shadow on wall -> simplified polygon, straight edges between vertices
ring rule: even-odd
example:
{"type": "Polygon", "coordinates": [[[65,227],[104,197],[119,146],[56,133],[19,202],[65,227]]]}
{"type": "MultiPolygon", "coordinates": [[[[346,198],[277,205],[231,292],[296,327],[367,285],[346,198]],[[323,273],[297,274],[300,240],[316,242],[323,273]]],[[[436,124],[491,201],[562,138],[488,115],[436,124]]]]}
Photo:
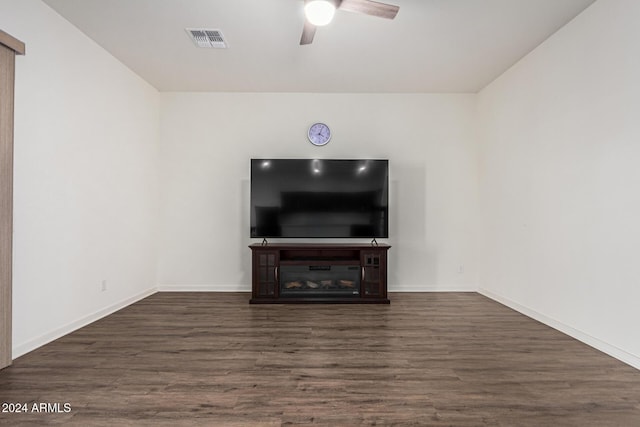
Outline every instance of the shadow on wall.
{"type": "Polygon", "coordinates": [[[251,244],[250,233],[250,218],[249,214],[250,204],[250,187],[251,189],[250,179],[246,178],[241,180],[240,185],[240,211],[243,218],[239,221],[240,227],[239,234],[243,243],[239,248],[240,253],[238,255],[239,264],[237,268],[241,273],[238,281],[242,284],[242,288],[251,291],[252,281],[251,251],[248,249],[248,245],[251,244]]]}
{"type": "Polygon", "coordinates": [[[390,236],[389,243],[393,246],[389,253],[389,264],[388,273],[389,291],[402,290],[412,288],[422,288],[434,283],[437,275],[435,258],[436,254],[429,251],[427,226],[428,222],[427,213],[426,174],[424,164],[406,165],[400,165],[396,163],[390,168],[392,173],[389,212],[390,226],[390,236]]]}

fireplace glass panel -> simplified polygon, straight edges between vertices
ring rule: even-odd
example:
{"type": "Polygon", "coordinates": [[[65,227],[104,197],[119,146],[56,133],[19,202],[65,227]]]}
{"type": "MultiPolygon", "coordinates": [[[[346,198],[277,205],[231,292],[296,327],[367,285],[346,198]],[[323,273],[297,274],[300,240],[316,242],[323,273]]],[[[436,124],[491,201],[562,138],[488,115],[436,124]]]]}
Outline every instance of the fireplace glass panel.
{"type": "Polygon", "coordinates": [[[281,266],[280,283],[280,297],[307,297],[312,296],[316,297],[327,296],[351,296],[355,297],[359,296],[360,288],[360,266],[356,265],[293,265],[289,266],[281,266]]]}

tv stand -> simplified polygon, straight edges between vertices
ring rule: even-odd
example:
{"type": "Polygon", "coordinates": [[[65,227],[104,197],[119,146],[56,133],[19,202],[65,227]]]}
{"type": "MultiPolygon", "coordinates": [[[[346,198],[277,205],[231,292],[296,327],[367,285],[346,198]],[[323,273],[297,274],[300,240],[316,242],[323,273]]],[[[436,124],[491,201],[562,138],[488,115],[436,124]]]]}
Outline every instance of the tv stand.
{"type": "Polygon", "coordinates": [[[252,295],[250,303],[365,303],[390,304],[387,294],[387,253],[390,246],[385,244],[312,244],[268,243],[270,244],[253,244],[249,246],[252,251],[252,295]]]}

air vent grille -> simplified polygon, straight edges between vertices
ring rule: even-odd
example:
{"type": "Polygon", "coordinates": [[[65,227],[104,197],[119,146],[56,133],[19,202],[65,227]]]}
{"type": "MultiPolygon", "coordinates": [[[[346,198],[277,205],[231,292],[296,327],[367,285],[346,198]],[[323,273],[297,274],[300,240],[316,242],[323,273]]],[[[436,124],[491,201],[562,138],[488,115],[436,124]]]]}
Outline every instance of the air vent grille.
{"type": "Polygon", "coordinates": [[[210,48],[225,49],[228,47],[223,35],[220,30],[212,29],[190,28],[185,29],[189,35],[194,42],[197,47],[204,48],[210,48]]]}

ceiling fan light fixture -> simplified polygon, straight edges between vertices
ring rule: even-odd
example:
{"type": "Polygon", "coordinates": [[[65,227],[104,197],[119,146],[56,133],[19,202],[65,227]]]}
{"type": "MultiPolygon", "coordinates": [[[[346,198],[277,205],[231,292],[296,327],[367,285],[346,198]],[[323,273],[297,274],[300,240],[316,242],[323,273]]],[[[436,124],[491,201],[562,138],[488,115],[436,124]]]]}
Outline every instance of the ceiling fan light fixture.
{"type": "Polygon", "coordinates": [[[306,19],[312,24],[316,26],[324,26],[331,22],[335,13],[336,8],[333,2],[325,0],[312,0],[307,2],[304,8],[306,19]]]}

